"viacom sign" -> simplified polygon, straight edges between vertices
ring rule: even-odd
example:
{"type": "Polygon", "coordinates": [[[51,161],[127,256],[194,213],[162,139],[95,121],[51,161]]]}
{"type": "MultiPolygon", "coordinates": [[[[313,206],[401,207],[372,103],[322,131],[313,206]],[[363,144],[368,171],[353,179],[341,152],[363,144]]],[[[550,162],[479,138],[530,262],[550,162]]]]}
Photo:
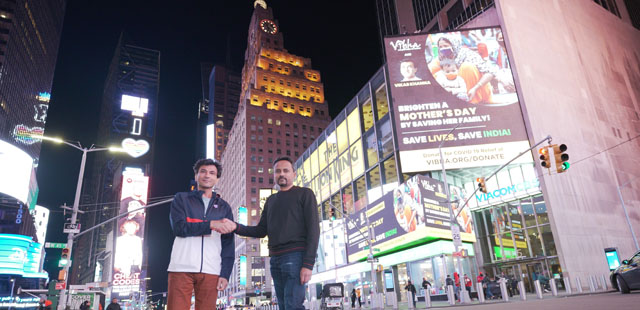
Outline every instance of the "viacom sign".
{"type": "MultiPolygon", "coordinates": [[[[524,197],[533,195],[541,192],[539,179],[535,178],[536,179],[527,180],[514,184],[501,187],[487,193],[482,193],[478,191],[475,195],[475,199],[469,200],[469,205],[471,209],[483,207],[524,197]]],[[[476,183],[471,183],[472,187],[476,183]]]]}

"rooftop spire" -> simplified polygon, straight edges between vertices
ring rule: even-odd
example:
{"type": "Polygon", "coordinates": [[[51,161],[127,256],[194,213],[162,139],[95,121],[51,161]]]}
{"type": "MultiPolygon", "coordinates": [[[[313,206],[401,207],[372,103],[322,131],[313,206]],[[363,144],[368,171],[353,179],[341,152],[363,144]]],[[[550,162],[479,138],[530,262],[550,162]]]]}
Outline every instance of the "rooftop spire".
{"type": "Polygon", "coordinates": [[[255,8],[259,5],[264,9],[266,10],[267,9],[267,5],[265,0],[256,0],[254,3],[254,8],[255,8]]]}

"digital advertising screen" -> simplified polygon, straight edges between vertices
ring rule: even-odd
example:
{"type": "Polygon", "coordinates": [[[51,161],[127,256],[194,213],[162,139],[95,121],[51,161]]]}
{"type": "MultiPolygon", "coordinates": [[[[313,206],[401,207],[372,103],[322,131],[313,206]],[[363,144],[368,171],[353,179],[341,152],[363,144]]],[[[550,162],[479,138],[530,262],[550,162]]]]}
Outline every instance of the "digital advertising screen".
{"type": "MultiPolygon", "coordinates": [[[[374,255],[397,251],[406,247],[438,239],[451,239],[449,210],[446,204],[443,183],[437,180],[419,175],[413,177],[372,203],[367,208],[356,211],[352,217],[357,220],[347,223],[347,246],[348,262],[354,262],[366,258],[369,252],[367,247],[368,231],[367,220],[373,231],[373,243],[374,255]]],[[[474,242],[476,241],[470,214],[467,207],[457,219],[461,227],[461,237],[463,241],[474,242]]]]}
{"type": "MultiPolygon", "coordinates": [[[[500,165],[527,149],[529,145],[509,60],[507,55],[502,33],[499,27],[488,28],[431,34],[422,34],[388,37],[384,39],[395,119],[396,132],[403,173],[426,171],[441,169],[438,147],[442,144],[446,169],[500,165]]],[[[515,162],[531,162],[531,156],[522,156],[515,162]]]]}
{"type": "Polygon", "coordinates": [[[16,199],[23,203],[27,203],[29,199],[30,188],[30,184],[32,176],[33,164],[33,158],[24,151],[17,147],[7,142],[0,140],[0,170],[2,175],[0,178],[0,193],[7,195],[16,199]]]}
{"type": "Polygon", "coordinates": [[[149,179],[140,169],[127,167],[123,172],[121,201],[119,214],[130,212],[129,214],[118,219],[118,229],[116,233],[116,246],[113,267],[112,292],[124,296],[139,290],[140,282],[140,277],[143,258],[143,247],[144,229],[146,213],[143,208],[147,203],[147,198],[149,179]]]}
{"type": "Polygon", "coordinates": [[[42,271],[43,255],[43,248],[42,244],[35,242],[31,237],[22,235],[10,234],[0,234],[0,274],[8,274],[19,275],[28,278],[48,278],[48,274],[42,271]]]}

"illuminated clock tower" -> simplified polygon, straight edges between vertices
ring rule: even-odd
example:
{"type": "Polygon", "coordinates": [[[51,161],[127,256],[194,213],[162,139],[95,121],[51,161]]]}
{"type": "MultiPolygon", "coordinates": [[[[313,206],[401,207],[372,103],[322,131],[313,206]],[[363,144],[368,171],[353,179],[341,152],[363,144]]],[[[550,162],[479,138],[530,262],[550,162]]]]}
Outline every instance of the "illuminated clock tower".
{"type": "MultiPolygon", "coordinates": [[[[222,159],[223,173],[216,190],[234,209],[234,216],[237,221],[249,225],[256,225],[259,221],[264,201],[271,193],[274,186],[273,175],[273,160],[281,156],[288,156],[295,161],[311,145],[330,122],[327,105],[324,99],[324,89],[319,71],[312,69],[310,59],[291,54],[284,47],[283,31],[265,1],[257,0],[254,4],[254,9],[248,32],[248,41],[242,73],[242,86],[238,109],[222,159]]],[[[240,299],[247,304],[270,298],[272,292],[268,253],[265,239],[244,238],[236,237],[236,263],[229,287],[221,298],[240,299]]]]}

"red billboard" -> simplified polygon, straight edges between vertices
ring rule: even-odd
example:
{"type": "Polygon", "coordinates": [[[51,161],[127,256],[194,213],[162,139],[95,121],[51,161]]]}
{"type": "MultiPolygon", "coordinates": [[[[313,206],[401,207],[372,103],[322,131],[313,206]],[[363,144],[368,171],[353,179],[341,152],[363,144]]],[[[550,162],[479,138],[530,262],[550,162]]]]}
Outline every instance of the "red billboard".
{"type": "MultiPolygon", "coordinates": [[[[443,33],[410,35],[384,38],[398,143],[403,173],[436,170],[441,168],[438,146],[442,145],[446,167],[450,169],[496,165],[502,164],[529,147],[526,132],[509,60],[507,56],[501,29],[496,27],[443,33]]],[[[518,162],[531,162],[531,157],[522,156],[518,162]]]]}

